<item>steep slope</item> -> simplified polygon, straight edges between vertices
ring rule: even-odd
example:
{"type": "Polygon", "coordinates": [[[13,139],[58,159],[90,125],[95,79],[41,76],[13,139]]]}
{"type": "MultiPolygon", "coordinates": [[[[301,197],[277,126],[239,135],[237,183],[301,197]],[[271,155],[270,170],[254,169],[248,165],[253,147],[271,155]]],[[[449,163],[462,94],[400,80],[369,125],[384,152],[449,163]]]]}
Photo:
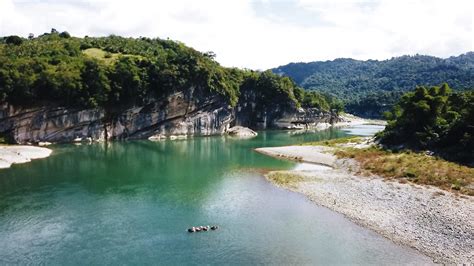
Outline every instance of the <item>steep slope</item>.
{"type": "Polygon", "coordinates": [[[402,93],[412,89],[417,86],[434,86],[446,82],[455,90],[462,90],[474,88],[474,51],[445,59],[429,56],[418,55],[412,56],[402,56],[383,61],[371,60],[363,61],[351,59],[338,59],[331,61],[303,63],[291,63],[271,70],[275,73],[293,78],[296,83],[308,90],[313,90],[334,95],[346,102],[346,109],[359,115],[374,116],[380,115],[381,111],[385,111],[392,106],[398,100],[402,93]]]}

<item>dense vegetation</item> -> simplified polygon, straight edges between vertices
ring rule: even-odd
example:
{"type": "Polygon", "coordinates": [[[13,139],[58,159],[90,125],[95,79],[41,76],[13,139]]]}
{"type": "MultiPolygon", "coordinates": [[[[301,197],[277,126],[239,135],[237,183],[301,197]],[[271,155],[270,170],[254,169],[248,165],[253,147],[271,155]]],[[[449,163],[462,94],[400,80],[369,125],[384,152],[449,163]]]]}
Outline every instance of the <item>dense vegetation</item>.
{"type": "Polygon", "coordinates": [[[398,100],[402,94],[417,86],[437,86],[446,81],[456,90],[462,90],[474,88],[474,51],[459,56],[446,59],[420,55],[412,56],[404,56],[382,61],[373,60],[363,61],[348,59],[337,59],[332,61],[303,63],[293,63],[273,69],[274,73],[291,77],[299,85],[308,90],[312,90],[335,96],[345,102],[347,112],[365,116],[380,116],[382,112],[390,109],[398,100]]]}
{"type": "Polygon", "coordinates": [[[439,87],[435,86],[427,88],[423,86],[417,87],[414,91],[404,94],[398,104],[396,104],[392,111],[385,113],[388,123],[386,129],[377,135],[382,143],[391,146],[401,145],[404,147],[415,149],[426,149],[433,150],[450,159],[459,160],[470,164],[474,163],[474,90],[462,92],[454,93],[446,83],[439,87]]]}
{"type": "Polygon", "coordinates": [[[173,92],[189,90],[194,88],[206,93],[222,95],[232,107],[237,104],[242,86],[252,86],[252,90],[258,91],[268,103],[285,102],[298,106],[316,107],[324,110],[339,109],[339,103],[316,93],[306,93],[288,78],[279,76],[269,72],[258,72],[233,68],[224,68],[217,63],[212,52],[202,53],[175,41],[145,38],[125,38],[116,36],[75,38],[66,32],[59,32],[54,29],[49,32],[35,38],[31,36],[27,39],[16,36],[0,37],[0,102],[4,101],[17,105],[52,104],[79,107],[99,107],[114,108],[141,103],[168,95],[173,92]]]}

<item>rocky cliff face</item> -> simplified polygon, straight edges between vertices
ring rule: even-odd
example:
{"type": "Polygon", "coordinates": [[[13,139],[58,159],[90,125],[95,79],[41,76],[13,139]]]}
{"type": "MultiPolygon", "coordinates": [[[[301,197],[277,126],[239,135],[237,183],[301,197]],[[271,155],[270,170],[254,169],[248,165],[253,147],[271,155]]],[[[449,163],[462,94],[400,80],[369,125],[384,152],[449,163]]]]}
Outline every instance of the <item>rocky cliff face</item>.
{"type": "Polygon", "coordinates": [[[221,134],[225,132],[233,118],[233,112],[220,97],[207,97],[198,101],[183,93],[176,93],[164,99],[158,100],[145,105],[126,109],[119,113],[112,116],[103,109],[71,109],[60,107],[20,108],[5,104],[0,107],[0,132],[14,143],[56,142],[72,142],[78,139],[87,139],[93,141],[98,141],[118,139],[137,139],[146,138],[156,135],[168,136],[173,135],[212,135],[221,134]]]}
{"type": "Polygon", "coordinates": [[[320,122],[329,122],[333,118],[330,114],[318,112],[314,110],[304,110],[289,106],[273,105],[266,108],[262,108],[251,101],[243,101],[235,108],[230,108],[224,99],[218,96],[194,95],[192,89],[185,93],[179,92],[162,99],[152,101],[146,104],[125,109],[112,114],[101,108],[95,109],[78,109],[59,107],[22,108],[13,106],[6,103],[0,105],[0,134],[7,137],[12,142],[21,144],[43,142],[72,142],[79,139],[94,141],[154,138],[160,138],[176,136],[198,135],[202,136],[223,134],[232,125],[248,126],[254,129],[281,128],[292,128],[301,125],[315,125],[320,122]]]}
{"type": "Polygon", "coordinates": [[[105,113],[103,110],[97,109],[77,110],[58,107],[26,108],[18,108],[4,103],[0,108],[0,131],[3,135],[8,137],[11,142],[22,144],[29,142],[49,141],[52,142],[71,142],[78,137],[89,137],[95,140],[101,140],[105,139],[103,120],[105,113]]]}
{"type": "Polygon", "coordinates": [[[323,112],[315,108],[297,108],[295,104],[291,101],[281,102],[277,100],[270,102],[261,102],[262,97],[254,91],[243,91],[238,104],[235,109],[236,118],[234,123],[237,125],[243,126],[258,130],[274,128],[272,129],[282,129],[305,128],[316,126],[319,123],[331,123],[336,122],[337,116],[327,112],[323,112]]]}

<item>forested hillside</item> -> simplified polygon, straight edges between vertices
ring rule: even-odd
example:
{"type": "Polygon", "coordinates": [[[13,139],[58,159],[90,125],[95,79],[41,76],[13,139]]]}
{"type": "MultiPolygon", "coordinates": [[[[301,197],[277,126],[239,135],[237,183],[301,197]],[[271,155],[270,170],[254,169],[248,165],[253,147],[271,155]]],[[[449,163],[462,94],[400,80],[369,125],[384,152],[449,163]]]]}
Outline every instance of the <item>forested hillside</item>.
{"type": "Polygon", "coordinates": [[[384,113],[389,122],[386,129],[377,135],[381,142],[390,146],[400,146],[404,148],[421,149],[426,149],[433,150],[450,159],[462,161],[470,164],[474,164],[474,90],[454,93],[446,83],[439,87],[436,86],[428,87],[421,86],[403,95],[400,101],[396,104],[391,112],[384,113]]]}
{"type": "Polygon", "coordinates": [[[382,112],[390,109],[398,100],[403,93],[417,86],[437,86],[444,82],[448,83],[454,90],[462,90],[474,88],[474,51],[459,56],[443,59],[435,57],[418,55],[414,56],[403,56],[381,61],[373,60],[363,61],[351,59],[337,59],[332,61],[303,63],[293,63],[273,69],[274,73],[291,77],[296,83],[308,90],[316,91],[326,94],[333,95],[344,101],[347,111],[360,115],[371,116],[381,116],[382,112]]]}
{"type": "Polygon", "coordinates": [[[281,77],[270,72],[260,72],[222,67],[215,61],[213,52],[202,53],[175,41],[145,38],[126,38],[117,36],[76,38],[67,33],[53,29],[49,32],[35,38],[31,36],[27,39],[16,36],[0,37],[0,101],[23,106],[46,104],[80,107],[111,107],[129,106],[165,96],[174,92],[195,88],[207,93],[220,95],[226,99],[231,106],[235,106],[239,99],[241,86],[252,85],[252,89],[273,101],[286,102],[299,106],[317,107],[323,110],[333,109],[341,105],[330,98],[316,93],[307,93],[286,77],[281,77]]]}

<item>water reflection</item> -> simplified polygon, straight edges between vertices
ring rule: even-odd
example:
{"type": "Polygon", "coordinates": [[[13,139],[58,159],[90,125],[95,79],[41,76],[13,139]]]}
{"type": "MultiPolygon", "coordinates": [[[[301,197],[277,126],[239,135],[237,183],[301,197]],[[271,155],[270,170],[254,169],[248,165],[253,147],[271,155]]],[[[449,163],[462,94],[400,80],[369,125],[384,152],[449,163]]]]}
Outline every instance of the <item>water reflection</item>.
{"type": "Polygon", "coordinates": [[[251,151],[255,147],[283,145],[314,141],[342,136],[343,132],[335,130],[327,130],[316,134],[310,133],[295,135],[290,135],[286,132],[261,132],[257,138],[246,140],[241,140],[223,137],[204,137],[185,140],[156,142],[140,141],[101,143],[90,145],[67,145],[53,146],[54,152],[50,158],[21,165],[15,165],[10,169],[0,171],[0,196],[19,190],[33,191],[37,188],[60,183],[79,184],[89,192],[100,193],[119,187],[146,183],[157,184],[161,186],[176,185],[183,183],[196,186],[206,186],[227,171],[242,168],[286,168],[294,164],[290,162],[278,161],[251,151]]]}
{"type": "Polygon", "coordinates": [[[254,147],[287,145],[344,136],[345,132],[338,130],[293,135],[288,132],[261,132],[257,138],[244,140],[221,137],[198,138],[176,141],[152,142],[146,141],[118,142],[79,146],[71,145],[55,146],[52,157],[0,171],[0,264],[126,264],[240,264],[307,264],[388,263],[427,262],[418,253],[395,245],[387,240],[349,222],[340,215],[316,206],[301,196],[272,186],[258,173],[258,169],[309,169],[313,166],[274,159],[252,151],[254,147]],[[221,229],[215,232],[192,234],[184,232],[190,225],[220,224],[221,229]]]}

